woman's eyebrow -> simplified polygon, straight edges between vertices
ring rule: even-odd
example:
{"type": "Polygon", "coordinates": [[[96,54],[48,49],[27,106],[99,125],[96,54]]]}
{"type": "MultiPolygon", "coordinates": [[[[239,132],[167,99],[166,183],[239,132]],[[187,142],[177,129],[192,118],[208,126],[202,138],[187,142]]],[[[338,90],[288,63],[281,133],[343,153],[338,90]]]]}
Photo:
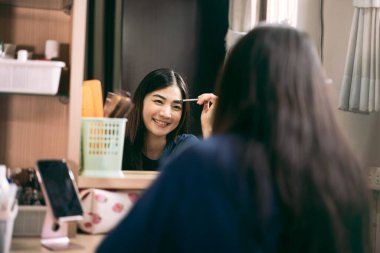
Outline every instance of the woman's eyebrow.
{"type": "Polygon", "coordinates": [[[152,96],[160,98],[164,100],[165,100],[167,99],[163,96],[158,94],[155,94],[152,96]]]}
{"type": "MultiPolygon", "coordinates": [[[[163,99],[163,100],[167,100],[165,97],[159,94],[154,94],[153,97],[157,97],[163,99]]],[[[180,99],[176,99],[175,101],[174,99],[172,103],[178,104],[182,104],[182,100],[180,99]]]]}

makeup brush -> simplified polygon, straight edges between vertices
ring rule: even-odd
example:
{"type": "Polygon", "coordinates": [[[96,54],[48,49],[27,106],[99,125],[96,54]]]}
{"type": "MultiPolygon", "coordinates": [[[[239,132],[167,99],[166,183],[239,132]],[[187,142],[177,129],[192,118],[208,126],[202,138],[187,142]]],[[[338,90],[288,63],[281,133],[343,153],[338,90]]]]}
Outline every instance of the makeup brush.
{"type": "MultiPolygon", "coordinates": [[[[181,103],[186,102],[195,102],[199,100],[196,98],[191,98],[189,99],[184,99],[180,100],[183,102],[181,103]]],[[[208,106],[209,108],[212,104],[211,101],[208,101],[208,106]]]]}
{"type": "Polygon", "coordinates": [[[189,99],[182,99],[182,102],[187,102],[198,101],[198,99],[196,98],[191,98],[189,99]]]}

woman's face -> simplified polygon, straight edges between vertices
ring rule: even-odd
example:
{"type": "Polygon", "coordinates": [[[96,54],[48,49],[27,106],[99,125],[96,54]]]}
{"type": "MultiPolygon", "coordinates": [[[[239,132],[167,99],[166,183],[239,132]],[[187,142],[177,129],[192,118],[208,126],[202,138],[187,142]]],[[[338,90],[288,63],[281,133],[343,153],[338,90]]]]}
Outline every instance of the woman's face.
{"type": "Polygon", "coordinates": [[[176,85],[172,85],[163,89],[157,90],[147,94],[144,99],[143,104],[143,119],[145,126],[147,130],[147,135],[150,135],[152,137],[165,137],[172,131],[177,127],[180,121],[182,113],[182,97],[180,89],[176,85]]]}

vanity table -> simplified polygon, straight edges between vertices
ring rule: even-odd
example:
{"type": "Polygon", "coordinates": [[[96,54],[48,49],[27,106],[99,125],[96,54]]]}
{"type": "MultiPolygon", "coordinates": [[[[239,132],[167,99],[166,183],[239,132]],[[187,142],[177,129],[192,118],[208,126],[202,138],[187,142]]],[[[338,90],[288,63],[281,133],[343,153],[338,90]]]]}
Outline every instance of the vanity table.
{"type": "MultiPolygon", "coordinates": [[[[49,253],[53,252],[43,247],[40,243],[40,237],[16,237],[12,239],[10,253],[49,253]]],[[[96,248],[101,241],[105,235],[97,235],[77,234],[75,238],[70,238],[73,242],[84,247],[80,249],[75,249],[67,251],[63,251],[61,252],[80,253],[86,253],[95,252],[96,248]]]]}
{"type": "Polygon", "coordinates": [[[77,182],[79,189],[90,188],[106,189],[119,190],[143,190],[147,188],[154,180],[158,176],[158,172],[154,171],[123,171],[124,177],[122,178],[103,178],[89,177],[79,176],[77,182]]]}
{"type": "MultiPolygon", "coordinates": [[[[152,171],[123,171],[124,177],[122,178],[100,178],[79,176],[77,179],[77,184],[80,189],[93,188],[101,189],[142,191],[148,187],[155,180],[159,173],[152,171]]],[[[39,236],[32,237],[13,237],[12,240],[10,253],[22,253],[53,252],[41,246],[39,236]]],[[[79,249],[74,249],[65,252],[76,253],[83,253],[94,252],[97,246],[105,235],[96,235],[77,233],[75,237],[69,239],[85,248],[79,249]]]]}

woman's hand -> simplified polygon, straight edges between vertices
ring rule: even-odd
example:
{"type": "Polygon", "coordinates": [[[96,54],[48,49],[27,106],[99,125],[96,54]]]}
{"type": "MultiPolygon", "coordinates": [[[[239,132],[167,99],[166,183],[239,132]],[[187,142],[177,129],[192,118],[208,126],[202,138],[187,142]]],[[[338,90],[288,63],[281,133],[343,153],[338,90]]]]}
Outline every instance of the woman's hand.
{"type": "Polygon", "coordinates": [[[198,98],[197,104],[202,105],[203,105],[203,109],[201,115],[201,124],[203,136],[203,138],[208,138],[212,133],[212,128],[214,117],[214,112],[216,107],[217,97],[217,96],[211,93],[203,93],[205,94],[201,94],[198,98]]]}

